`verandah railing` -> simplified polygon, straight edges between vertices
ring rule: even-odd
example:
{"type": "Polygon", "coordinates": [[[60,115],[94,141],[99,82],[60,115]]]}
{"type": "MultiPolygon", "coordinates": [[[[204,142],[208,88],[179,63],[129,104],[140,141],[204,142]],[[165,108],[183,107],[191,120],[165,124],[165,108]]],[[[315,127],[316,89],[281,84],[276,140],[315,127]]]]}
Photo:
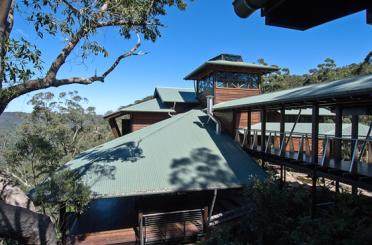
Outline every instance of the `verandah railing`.
{"type": "MultiPolygon", "coordinates": [[[[354,139],[349,136],[337,137],[329,135],[319,134],[318,143],[318,155],[317,164],[324,167],[339,169],[351,173],[372,176],[372,137],[369,135],[363,138],[361,137],[354,139]]],[[[281,135],[280,131],[266,130],[264,147],[261,146],[261,130],[255,129],[250,130],[244,129],[237,129],[235,137],[236,141],[240,143],[242,147],[259,152],[261,152],[300,161],[307,163],[312,163],[312,153],[311,134],[294,132],[285,132],[281,135]]]]}

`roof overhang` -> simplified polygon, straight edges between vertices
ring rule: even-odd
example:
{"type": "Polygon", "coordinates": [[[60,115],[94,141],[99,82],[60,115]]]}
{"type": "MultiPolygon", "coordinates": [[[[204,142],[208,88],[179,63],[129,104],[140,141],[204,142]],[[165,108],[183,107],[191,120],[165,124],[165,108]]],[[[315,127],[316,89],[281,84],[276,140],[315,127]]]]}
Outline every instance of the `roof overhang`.
{"type": "Polygon", "coordinates": [[[308,108],[315,104],[324,107],[333,108],[339,104],[345,108],[368,108],[363,112],[367,114],[372,114],[372,75],[365,75],[367,76],[352,77],[327,83],[313,85],[280,91],[224,102],[214,105],[214,111],[227,111],[231,110],[244,111],[258,111],[264,108],[271,110],[277,110],[285,107],[285,109],[291,109],[308,108]]]}
{"type": "Polygon", "coordinates": [[[223,61],[207,61],[189,74],[183,79],[188,80],[200,80],[215,71],[239,72],[246,73],[250,73],[261,74],[261,75],[273,72],[280,69],[277,67],[267,66],[256,64],[252,64],[243,62],[223,61]]]}
{"type": "Polygon", "coordinates": [[[305,30],[322,24],[367,9],[367,23],[372,24],[372,2],[368,0],[300,0],[302,1],[296,0],[262,0],[258,1],[254,0],[235,0],[234,2],[235,12],[242,17],[247,17],[257,9],[261,8],[261,16],[265,17],[265,21],[266,25],[269,25],[300,30],[305,30]],[[245,13],[243,16],[239,13],[245,13]]]}

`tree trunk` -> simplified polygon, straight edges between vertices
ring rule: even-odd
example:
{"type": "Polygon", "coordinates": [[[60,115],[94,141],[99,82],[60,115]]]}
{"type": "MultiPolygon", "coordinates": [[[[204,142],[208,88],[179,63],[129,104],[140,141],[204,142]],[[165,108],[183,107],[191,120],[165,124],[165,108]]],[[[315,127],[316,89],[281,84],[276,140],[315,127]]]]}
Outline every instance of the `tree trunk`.
{"type": "Polygon", "coordinates": [[[10,205],[7,204],[0,200],[0,236],[6,238],[17,240],[23,244],[28,244],[53,245],[57,243],[54,226],[49,217],[41,214],[36,213],[24,208],[10,205]]]}
{"type": "Polygon", "coordinates": [[[13,24],[13,15],[14,1],[16,0],[1,0],[0,3],[0,88],[1,90],[3,86],[4,72],[5,67],[4,64],[4,60],[6,52],[5,44],[9,37],[13,24]],[[9,19],[10,14],[11,18],[9,19]]]}

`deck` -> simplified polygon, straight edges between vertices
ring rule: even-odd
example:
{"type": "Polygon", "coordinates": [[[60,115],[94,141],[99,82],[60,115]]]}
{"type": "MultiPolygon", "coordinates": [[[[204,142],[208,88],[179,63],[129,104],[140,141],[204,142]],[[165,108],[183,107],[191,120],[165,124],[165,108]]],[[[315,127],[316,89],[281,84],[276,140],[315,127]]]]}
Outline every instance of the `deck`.
{"type": "Polygon", "coordinates": [[[67,238],[66,244],[73,245],[135,245],[137,240],[136,231],[132,228],[128,228],[126,229],[121,229],[108,231],[89,233],[82,235],[71,236],[67,238]]]}

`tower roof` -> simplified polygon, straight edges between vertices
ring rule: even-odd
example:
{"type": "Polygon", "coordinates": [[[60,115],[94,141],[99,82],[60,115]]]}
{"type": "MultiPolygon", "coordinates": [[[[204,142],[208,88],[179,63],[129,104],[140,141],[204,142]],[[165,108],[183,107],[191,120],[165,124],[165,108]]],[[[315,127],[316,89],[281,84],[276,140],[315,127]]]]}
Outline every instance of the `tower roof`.
{"type": "Polygon", "coordinates": [[[245,73],[266,74],[278,70],[279,68],[271,66],[264,65],[244,62],[242,57],[239,55],[224,54],[220,54],[204,63],[189,74],[183,79],[188,80],[200,80],[211,73],[215,71],[221,71],[238,72],[245,73]]]}

